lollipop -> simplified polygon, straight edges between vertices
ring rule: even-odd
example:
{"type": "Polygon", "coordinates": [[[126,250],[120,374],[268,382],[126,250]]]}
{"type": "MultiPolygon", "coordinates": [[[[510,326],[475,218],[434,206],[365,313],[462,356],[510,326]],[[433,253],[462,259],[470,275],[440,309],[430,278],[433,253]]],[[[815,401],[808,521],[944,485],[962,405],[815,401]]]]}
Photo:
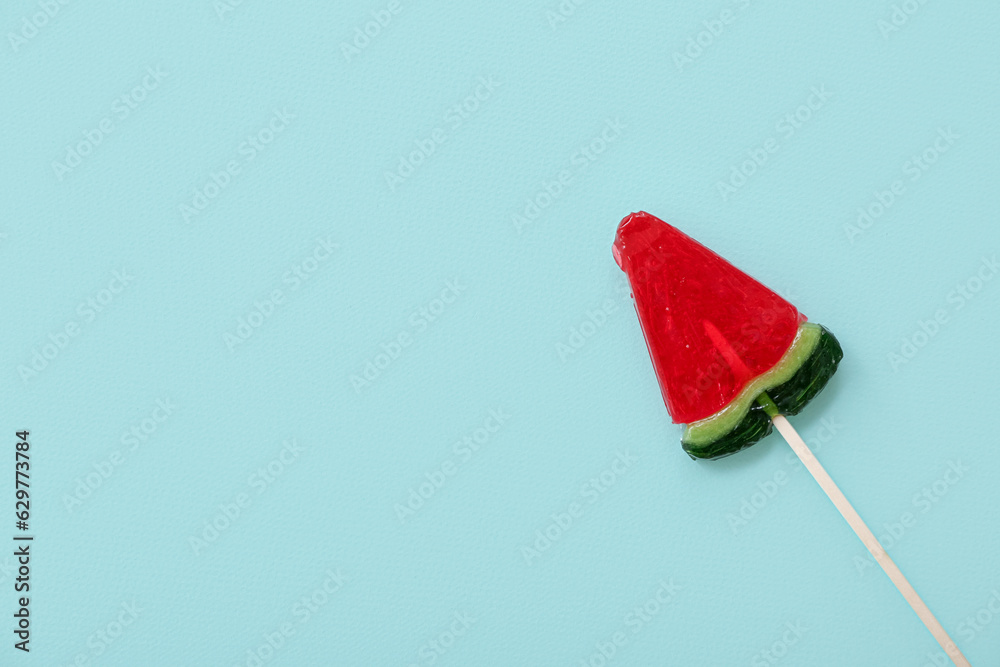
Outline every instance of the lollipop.
{"type": "Polygon", "coordinates": [[[791,303],[677,229],[646,212],[629,214],[619,225],[613,248],[614,259],[628,277],[639,320],[666,406],[674,422],[685,425],[680,445],[692,459],[714,459],[731,455],[760,441],[776,427],[955,664],[968,667],[968,662],[785,417],[799,413],[827,384],[844,354],[838,341],[826,327],[810,322],[791,303]]]}

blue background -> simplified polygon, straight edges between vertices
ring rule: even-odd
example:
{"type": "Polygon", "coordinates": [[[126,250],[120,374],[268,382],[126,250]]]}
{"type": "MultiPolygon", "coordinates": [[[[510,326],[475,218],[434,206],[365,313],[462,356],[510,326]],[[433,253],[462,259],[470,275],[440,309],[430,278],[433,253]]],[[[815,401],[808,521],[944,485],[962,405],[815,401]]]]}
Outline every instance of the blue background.
{"type": "MultiPolygon", "coordinates": [[[[611,243],[619,219],[640,208],[666,218],[784,295],[840,338],[847,355],[829,388],[794,422],[909,578],[975,665],[996,664],[1000,651],[1000,551],[996,422],[1000,280],[990,266],[998,251],[998,4],[987,0],[911,3],[895,17],[892,3],[645,2],[392,3],[242,2],[55,3],[16,0],[1,10],[0,310],[3,314],[0,427],[13,448],[14,430],[32,431],[32,652],[23,656],[8,633],[0,663],[58,665],[600,665],[616,632],[625,636],[608,665],[933,665],[937,645],[816,486],[777,436],[719,463],[689,461],[663,405],[611,243]],[[865,229],[851,227],[897,180],[900,193],[865,229]],[[665,585],[675,591],[639,623],[635,612],[665,585]],[[805,108],[814,88],[830,94],[818,109],[805,108]],[[745,164],[765,143],[773,148],[762,165],[745,164]],[[925,150],[934,163],[912,170],[925,150]]],[[[0,560],[0,609],[14,612],[12,556],[0,560]]],[[[13,473],[0,486],[13,533],[13,473]]]]}

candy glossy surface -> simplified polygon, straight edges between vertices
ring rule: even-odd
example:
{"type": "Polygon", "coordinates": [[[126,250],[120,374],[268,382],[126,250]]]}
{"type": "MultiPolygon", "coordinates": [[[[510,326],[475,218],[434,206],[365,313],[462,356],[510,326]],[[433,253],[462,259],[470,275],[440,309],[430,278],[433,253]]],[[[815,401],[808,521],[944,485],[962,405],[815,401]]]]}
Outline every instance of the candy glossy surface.
{"type": "Polygon", "coordinates": [[[793,343],[800,323],[806,319],[792,304],[709,249],[653,215],[641,211],[628,216],[620,223],[613,248],[614,258],[628,276],[642,330],[669,413],[675,423],[692,423],[712,416],[732,401],[750,381],[774,367],[793,343]]]}

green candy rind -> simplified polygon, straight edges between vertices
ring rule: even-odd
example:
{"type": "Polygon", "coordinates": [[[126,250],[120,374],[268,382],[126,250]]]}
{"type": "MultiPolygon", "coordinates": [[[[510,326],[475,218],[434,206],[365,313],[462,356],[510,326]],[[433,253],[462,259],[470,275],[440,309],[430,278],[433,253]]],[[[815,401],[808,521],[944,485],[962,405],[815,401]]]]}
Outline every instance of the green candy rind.
{"type": "Polygon", "coordinates": [[[682,446],[686,453],[693,459],[716,459],[731,455],[754,444],[772,432],[772,422],[759,406],[753,406],[734,429],[714,441],[701,445],[682,442],[682,446]]]}
{"type": "Polygon", "coordinates": [[[714,459],[730,455],[754,444],[771,432],[771,422],[755,399],[763,392],[767,392],[783,414],[797,415],[825,386],[834,373],[843,355],[842,348],[833,334],[821,325],[806,323],[800,326],[800,332],[789,351],[777,365],[752,383],[720,413],[687,427],[681,445],[691,458],[714,459]]]}
{"type": "Polygon", "coordinates": [[[828,330],[820,325],[822,335],[816,348],[792,379],[785,383],[768,390],[768,394],[784,415],[797,415],[825,386],[834,373],[843,357],[843,350],[835,336],[828,330]]]}

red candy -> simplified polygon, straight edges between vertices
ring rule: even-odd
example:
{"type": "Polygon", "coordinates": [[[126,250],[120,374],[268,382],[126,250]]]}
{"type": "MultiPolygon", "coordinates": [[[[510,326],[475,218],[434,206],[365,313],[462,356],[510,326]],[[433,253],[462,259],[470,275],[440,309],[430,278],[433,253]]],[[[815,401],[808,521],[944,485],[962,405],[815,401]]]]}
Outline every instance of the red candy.
{"type": "Polygon", "coordinates": [[[712,416],[727,405],[752,380],[772,368],[792,344],[800,323],[806,320],[792,304],[709,249],[654,216],[641,211],[628,216],[620,223],[613,248],[614,259],[628,276],[641,326],[667,408],[674,422],[688,424],[712,416]]]}

